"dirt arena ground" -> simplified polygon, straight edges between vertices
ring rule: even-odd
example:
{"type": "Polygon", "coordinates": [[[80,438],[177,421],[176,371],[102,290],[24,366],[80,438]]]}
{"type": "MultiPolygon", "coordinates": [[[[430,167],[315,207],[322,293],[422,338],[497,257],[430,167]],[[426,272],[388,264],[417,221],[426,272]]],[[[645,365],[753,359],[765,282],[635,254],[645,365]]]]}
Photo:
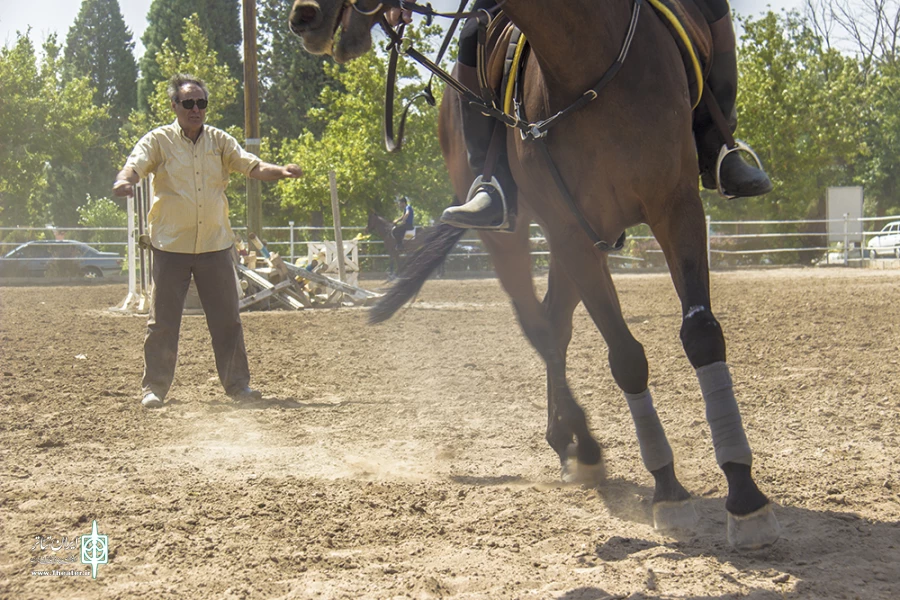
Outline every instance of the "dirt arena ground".
{"type": "Polygon", "coordinates": [[[73,598],[539,598],[594,600],[610,598],[897,599],[900,592],[900,271],[809,270],[713,274],[714,309],[725,329],[732,370],[755,458],[756,480],[776,503],[784,537],[770,549],[740,555],[725,543],[724,478],[716,467],[699,388],[679,343],[679,305],[666,275],[616,275],[625,316],[649,356],[654,397],[674,448],[680,479],[696,496],[701,522],[696,531],[678,538],[654,532],[649,514],[653,480],[642,468],[627,406],[607,371],[605,342],[579,307],[570,354],[570,380],[605,451],[608,480],[596,486],[561,485],[556,457],[545,442],[545,381],[542,363],[519,332],[511,307],[495,280],[428,282],[417,303],[386,326],[366,327],[364,309],[246,313],[244,321],[255,384],[266,394],[260,403],[236,406],[220,392],[203,317],[185,317],[176,382],[164,409],[149,412],[138,405],[145,318],[113,315],[105,310],[124,298],[124,285],[0,288],[0,598],[73,598]],[[88,570],[65,544],[90,533],[93,520],[109,541],[109,561],[91,576],[38,576],[36,570],[88,570]]]}

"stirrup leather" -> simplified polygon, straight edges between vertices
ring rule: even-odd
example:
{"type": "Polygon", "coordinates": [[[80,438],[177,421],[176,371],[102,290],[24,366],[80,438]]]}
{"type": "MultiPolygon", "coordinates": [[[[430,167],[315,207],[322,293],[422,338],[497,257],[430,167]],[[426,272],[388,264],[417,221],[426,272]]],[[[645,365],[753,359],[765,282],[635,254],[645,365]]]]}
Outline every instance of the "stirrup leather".
{"type": "Polygon", "coordinates": [[[486,181],[483,175],[478,175],[474,180],[466,196],[466,202],[470,201],[480,188],[493,188],[497,193],[502,203],[503,211],[503,217],[501,223],[497,226],[490,229],[504,232],[512,232],[514,229],[514,221],[512,221],[505,194],[498,180],[495,176],[491,176],[490,181],[486,181]]]}
{"type": "Polygon", "coordinates": [[[738,196],[732,195],[726,193],[722,185],[720,176],[722,163],[726,156],[735,152],[745,152],[751,156],[755,162],[758,169],[763,170],[761,162],[754,150],[748,145],[741,140],[735,139],[735,144],[733,148],[728,148],[727,144],[723,144],[719,152],[714,172],[718,194],[723,197],[728,199],[732,199],[738,196]]]}

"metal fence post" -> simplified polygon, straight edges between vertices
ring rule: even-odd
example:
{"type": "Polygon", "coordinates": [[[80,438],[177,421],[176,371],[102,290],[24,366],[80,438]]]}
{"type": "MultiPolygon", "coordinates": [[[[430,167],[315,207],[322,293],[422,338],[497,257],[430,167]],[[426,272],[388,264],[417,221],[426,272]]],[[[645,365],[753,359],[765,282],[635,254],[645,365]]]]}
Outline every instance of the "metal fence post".
{"type": "Polygon", "coordinates": [[[706,244],[708,268],[710,270],[712,270],[711,254],[711,217],[708,215],[705,216],[706,226],[706,244]]]}
{"type": "Polygon", "coordinates": [[[849,267],[849,213],[843,213],[844,223],[843,240],[844,250],[844,260],[845,266],[849,267]]]}
{"type": "Polygon", "coordinates": [[[289,221],[290,241],[290,259],[291,263],[295,263],[295,239],[294,224],[296,223],[293,220],[289,221]]]}

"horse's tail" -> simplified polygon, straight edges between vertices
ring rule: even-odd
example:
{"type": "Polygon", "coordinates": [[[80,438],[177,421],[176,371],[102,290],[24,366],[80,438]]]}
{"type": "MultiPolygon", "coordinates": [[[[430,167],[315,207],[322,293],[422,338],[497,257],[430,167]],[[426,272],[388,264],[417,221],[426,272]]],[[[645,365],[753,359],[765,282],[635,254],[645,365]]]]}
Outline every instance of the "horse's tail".
{"type": "Polygon", "coordinates": [[[445,224],[439,224],[427,237],[420,248],[411,256],[398,277],[384,296],[379,299],[371,309],[369,315],[369,324],[380,323],[390,318],[404,305],[416,296],[424,283],[435,269],[439,267],[466,230],[445,224]]]}

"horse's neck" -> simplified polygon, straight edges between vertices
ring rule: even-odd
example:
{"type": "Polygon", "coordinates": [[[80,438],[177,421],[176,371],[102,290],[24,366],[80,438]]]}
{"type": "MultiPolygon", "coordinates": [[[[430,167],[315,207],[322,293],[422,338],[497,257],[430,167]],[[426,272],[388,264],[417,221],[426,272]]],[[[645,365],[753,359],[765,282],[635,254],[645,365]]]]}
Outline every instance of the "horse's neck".
{"type": "Polygon", "coordinates": [[[540,64],[545,77],[576,94],[580,94],[595,85],[597,77],[608,67],[619,53],[631,16],[634,0],[567,0],[563,2],[549,2],[545,0],[507,0],[503,9],[524,34],[540,64]]]}
{"type": "Polygon", "coordinates": [[[386,239],[391,237],[391,232],[393,223],[382,217],[376,215],[376,220],[377,218],[379,232],[382,237],[386,239]]]}

